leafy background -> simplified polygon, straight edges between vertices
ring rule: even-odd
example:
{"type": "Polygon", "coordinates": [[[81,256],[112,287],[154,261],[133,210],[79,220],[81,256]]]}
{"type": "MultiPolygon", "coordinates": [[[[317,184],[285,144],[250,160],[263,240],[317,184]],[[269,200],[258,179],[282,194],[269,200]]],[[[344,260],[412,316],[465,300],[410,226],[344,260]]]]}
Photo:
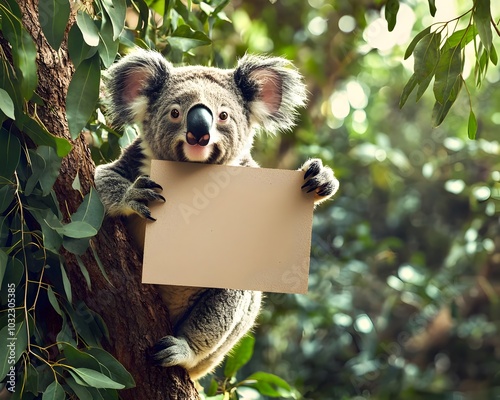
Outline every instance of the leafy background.
{"type": "MultiPolygon", "coordinates": [[[[106,125],[98,101],[101,77],[117,56],[135,45],[157,49],[174,63],[196,63],[230,68],[245,51],[288,56],[304,75],[311,95],[295,131],[276,137],[260,136],[255,144],[254,157],[265,167],[296,168],[308,157],[319,157],[335,169],[342,187],[334,199],[315,213],[309,295],[268,295],[254,338],[247,338],[217,374],[202,381],[206,395],[220,398],[263,399],[271,397],[291,397],[307,399],[433,399],[458,398],[491,399],[499,394],[499,253],[498,212],[500,193],[499,145],[497,134],[500,123],[497,54],[499,6],[491,1],[349,1],[303,0],[242,2],[214,1],[95,0],[82,2],[68,36],[67,50],[76,69],[66,98],[67,117],[72,138],[84,132],[96,164],[113,160],[137,133],[131,128],[119,133],[106,125]]],[[[0,282],[1,286],[0,349],[7,343],[7,282],[17,282],[18,316],[15,330],[18,340],[16,357],[26,384],[22,398],[65,398],[65,392],[83,398],[116,398],[118,388],[133,386],[133,379],[98,345],[106,330],[102,325],[86,326],[85,316],[93,313],[83,304],[74,304],[60,251],[61,246],[78,256],[86,252],[102,221],[102,208],[91,191],[70,221],[63,218],[52,188],[63,158],[70,150],[70,142],[52,135],[40,124],[33,109],[43,101],[36,93],[35,45],[22,26],[20,10],[14,0],[0,3],[1,35],[12,45],[12,65],[3,54],[0,72],[0,282]],[[56,338],[49,336],[43,321],[35,318],[37,307],[48,303],[64,322],[56,338]],[[21,133],[27,135],[37,146],[28,146],[21,133]],[[26,338],[26,325],[34,335],[26,338]]],[[[60,48],[71,10],[67,1],[42,1],[39,16],[45,37],[54,49],[60,48]]],[[[6,357],[0,359],[0,375],[6,376],[6,357]]],[[[73,187],[80,191],[78,178],[73,187]]]]}

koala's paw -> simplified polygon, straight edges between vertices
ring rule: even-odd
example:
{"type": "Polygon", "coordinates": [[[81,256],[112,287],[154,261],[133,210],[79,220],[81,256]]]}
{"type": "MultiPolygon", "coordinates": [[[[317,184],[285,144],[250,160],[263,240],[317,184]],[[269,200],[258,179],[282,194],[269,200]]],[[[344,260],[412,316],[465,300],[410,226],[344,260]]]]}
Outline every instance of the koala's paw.
{"type": "Polygon", "coordinates": [[[170,367],[175,365],[179,365],[188,368],[193,365],[195,356],[193,351],[184,338],[179,338],[172,336],[164,336],[153,348],[153,354],[152,358],[155,364],[165,367],[170,367]]]}
{"type": "Polygon", "coordinates": [[[323,166],[321,159],[309,159],[300,169],[305,172],[304,177],[305,183],[300,187],[308,193],[314,191],[314,200],[316,204],[318,204],[334,195],[339,187],[339,181],[335,178],[334,173],[331,168],[327,166],[323,166]]]}
{"type": "Polygon", "coordinates": [[[153,221],[157,220],[153,218],[147,204],[150,201],[155,201],[160,200],[164,202],[167,200],[159,193],[162,189],[162,187],[147,176],[143,175],[138,177],[132,185],[127,190],[123,199],[124,205],[142,217],[153,221]]]}

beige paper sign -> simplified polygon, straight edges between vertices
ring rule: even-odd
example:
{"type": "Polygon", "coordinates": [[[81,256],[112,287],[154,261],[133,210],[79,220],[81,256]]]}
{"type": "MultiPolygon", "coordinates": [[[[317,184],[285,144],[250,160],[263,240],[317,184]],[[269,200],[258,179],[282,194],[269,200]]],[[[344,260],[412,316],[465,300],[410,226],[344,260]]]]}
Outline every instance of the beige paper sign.
{"type": "Polygon", "coordinates": [[[158,221],[146,223],[142,283],[255,290],[267,292],[307,293],[310,255],[313,203],[313,194],[305,194],[300,188],[303,182],[303,172],[295,171],[172,162],[153,160],[151,178],[162,186],[166,203],[150,204],[152,215],[158,221]]]}

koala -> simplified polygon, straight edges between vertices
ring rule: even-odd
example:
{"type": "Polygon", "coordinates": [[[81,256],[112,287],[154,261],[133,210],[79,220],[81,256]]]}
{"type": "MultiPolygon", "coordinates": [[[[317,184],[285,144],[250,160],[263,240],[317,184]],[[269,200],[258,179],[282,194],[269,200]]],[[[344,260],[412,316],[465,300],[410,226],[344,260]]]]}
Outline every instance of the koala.
{"type": "MultiPolygon", "coordinates": [[[[107,95],[104,101],[110,121],[113,126],[136,124],[140,131],[139,137],[123,151],[118,161],[96,167],[95,184],[108,214],[112,216],[135,215],[154,221],[148,206],[149,202],[166,200],[159,185],[148,177],[152,159],[252,167],[259,167],[250,154],[255,134],[258,129],[273,133],[288,130],[293,127],[297,109],[305,104],[306,90],[300,74],[287,60],[277,57],[245,55],[233,70],[201,66],[189,66],[175,67],[155,51],[138,50],[124,57],[110,68],[106,80],[107,95]]],[[[198,379],[214,369],[231,349],[252,327],[259,312],[262,296],[260,292],[239,290],[161,286],[159,289],[170,313],[175,335],[163,337],[153,348],[153,359],[157,364],[167,367],[177,365],[184,367],[193,379],[198,379]]],[[[312,159],[303,164],[304,180],[301,190],[314,193],[315,202],[319,203],[331,197],[340,185],[332,170],[317,159],[312,159]]]]}

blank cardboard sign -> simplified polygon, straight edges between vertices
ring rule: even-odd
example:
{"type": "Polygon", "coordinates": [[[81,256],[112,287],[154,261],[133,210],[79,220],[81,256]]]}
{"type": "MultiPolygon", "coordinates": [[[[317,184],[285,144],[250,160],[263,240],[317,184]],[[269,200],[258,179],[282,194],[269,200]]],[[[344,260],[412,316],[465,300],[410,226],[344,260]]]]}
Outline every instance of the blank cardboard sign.
{"type": "Polygon", "coordinates": [[[162,186],[166,203],[157,202],[149,205],[156,222],[147,222],[145,238],[142,282],[146,283],[253,290],[269,292],[307,293],[311,239],[313,203],[313,194],[304,194],[301,188],[304,172],[294,171],[186,163],[152,160],[151,178],[162,186]]]}

